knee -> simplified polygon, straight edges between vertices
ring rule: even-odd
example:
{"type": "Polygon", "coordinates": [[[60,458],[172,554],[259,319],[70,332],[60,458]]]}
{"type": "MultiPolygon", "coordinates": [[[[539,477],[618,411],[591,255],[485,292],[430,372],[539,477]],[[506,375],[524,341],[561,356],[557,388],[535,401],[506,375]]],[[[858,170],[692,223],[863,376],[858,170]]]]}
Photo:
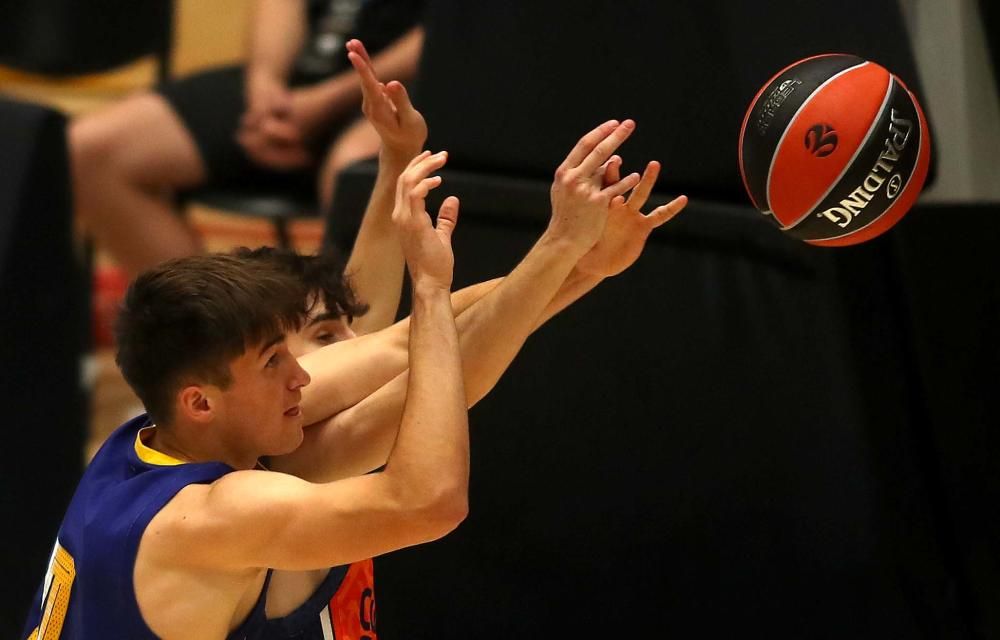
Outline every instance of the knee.
{"type": "Polygon", "coordinates": [[[114,120],[101,113],[79,117],[70,123],[68,131],[68,144],[72,169],[75,178],[92,177],[111,171],[118,163],[123,153],[121,136],[117,134],[114,120]]]}

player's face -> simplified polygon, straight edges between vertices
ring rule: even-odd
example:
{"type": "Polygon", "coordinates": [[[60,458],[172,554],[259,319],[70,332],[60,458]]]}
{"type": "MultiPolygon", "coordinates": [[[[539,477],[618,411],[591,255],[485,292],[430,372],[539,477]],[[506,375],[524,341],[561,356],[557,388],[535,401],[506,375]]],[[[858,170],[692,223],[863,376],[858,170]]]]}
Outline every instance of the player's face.
{"type": "Polygon", "coordinates": [[[303,417],[300,406],[301,390],[311,379],[290,352],[286,338],[282,337],[249,349],[231,363],[232,382],[222,394],[226,423],[234,432],[234,439],[242,439],[242,446],[258,456],[285,454],[297,448],[302,441],[303,417]]]}
{"type": "Polygon", "coordinates": [[[288,335],[288,347],[293,356],[299,357],[312,352],[324,346],[356,337],[355,334],[342,316],[328,313],[325,306],[322,302],[318,302],[314,306],[301,329],[297,332],[288,335]]]}

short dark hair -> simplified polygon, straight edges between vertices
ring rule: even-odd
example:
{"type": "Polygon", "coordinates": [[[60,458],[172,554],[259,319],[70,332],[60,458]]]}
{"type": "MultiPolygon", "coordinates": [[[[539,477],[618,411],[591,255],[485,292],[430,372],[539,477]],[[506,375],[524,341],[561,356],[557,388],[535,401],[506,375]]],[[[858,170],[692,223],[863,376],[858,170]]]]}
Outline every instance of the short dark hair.
{"type": "Polygon", "coordinates": [[[307,297],[312,304],[321,299],[328,313],[346,317],[349,321],[366,313],[369,309],[368,305],[357,298],[349,278],[345,273],[345,264],[338,251],[331,247],[325,247],[315,254],[301,254],[292,249],[265,246],[254,249],[243,247],[234,250],[233,254],[243,259],[267,262],[299,279],[306,288],[307,297]]]}
{"type": "Polygon", "coordinates": [[[133,281],[126,292],[116,323],[117,362],[126,380],[143,403],[150,417],[159,424],[168,424],[172,419],[173,394],[190,379],[226,387],[231,383],[230,362],[251,347],[299,328],[306,313],[307,290],[298,278],[266,262],[242,259],[234,255],[210,254],[172,260],[146,271],[133,281]]]}

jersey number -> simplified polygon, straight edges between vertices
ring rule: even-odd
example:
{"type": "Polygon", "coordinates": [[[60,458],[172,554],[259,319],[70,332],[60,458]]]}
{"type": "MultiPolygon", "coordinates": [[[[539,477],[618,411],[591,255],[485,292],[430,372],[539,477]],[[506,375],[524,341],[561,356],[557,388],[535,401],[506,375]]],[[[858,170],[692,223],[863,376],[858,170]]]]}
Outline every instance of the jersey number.
{"type": "Polygon", "coordinates": [[[45,586],[42,599],[42,614],[39,625],[32,633],[27,640],[57,640],[60,636],[68,608],[71,589],[76,575],[75,564],[73,558],[57,541],[49,565],[45,580],[45,586]]]}

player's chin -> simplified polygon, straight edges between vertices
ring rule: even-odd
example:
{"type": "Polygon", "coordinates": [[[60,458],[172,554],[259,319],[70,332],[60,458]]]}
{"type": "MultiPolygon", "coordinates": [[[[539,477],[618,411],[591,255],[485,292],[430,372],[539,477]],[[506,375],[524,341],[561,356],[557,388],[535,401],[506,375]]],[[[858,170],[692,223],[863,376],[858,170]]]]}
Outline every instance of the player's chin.
{"type": "Polygon", "coordinates": [[[304,439],[304,421],[301,413],[293,418],[285,417],[280,439],[272,448],[276,450],[268,454],[272,456],[284,455],[295,451],[302,443],[304,439]]]}

